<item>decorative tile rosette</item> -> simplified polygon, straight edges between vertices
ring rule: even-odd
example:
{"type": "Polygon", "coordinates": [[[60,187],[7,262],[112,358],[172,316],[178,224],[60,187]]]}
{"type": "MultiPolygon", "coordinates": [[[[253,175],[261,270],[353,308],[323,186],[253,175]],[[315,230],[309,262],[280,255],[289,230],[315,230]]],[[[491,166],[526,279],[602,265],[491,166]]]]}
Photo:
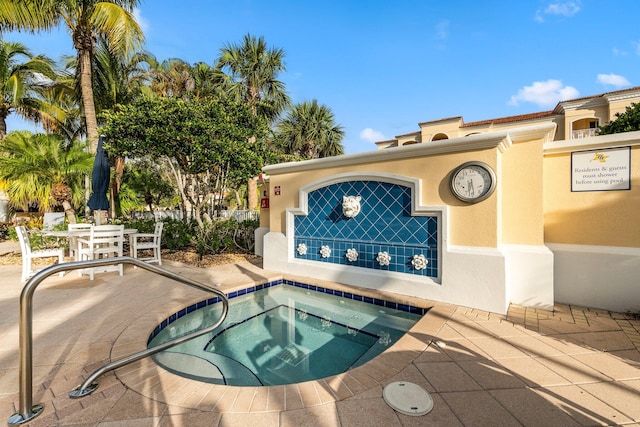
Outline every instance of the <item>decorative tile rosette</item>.
{"type": "Polygon", "coordinates": [[[351,249],[347,249],[345,256],[349,262],[353,262],[357,261],[359,255],[355,248],[349,248],[351,249]]]}
{"type": "Polygon", "coordinates": [[[322,258],[327,258],[329,257],[331,253],[331,249],[326,245],[322,245],[320,250],[320,254],[322,258]]]}
{"type": "Polygon", "coordinates": [[[390,265],[391,257],[388,252],[384,251],[382,252],[378,252],[376,259],[380,266],[386,266],[390,265]]]}
{"type": "Polygon", "coordinates": [[[300,243],[297,247],[297,251],[300,256],[303,256],[307,254],[307,251],[308,249],[305,243],[300,243]]]}
{"type": "Polygon", "coordinates": [[[422,254],[418,254],[420,255],[415,254],[417,255],[414,255],[412,260],[411,263],[413,266],[415,270],[421,270],[426,269],[428,262],[427,258],[422,254]]]}

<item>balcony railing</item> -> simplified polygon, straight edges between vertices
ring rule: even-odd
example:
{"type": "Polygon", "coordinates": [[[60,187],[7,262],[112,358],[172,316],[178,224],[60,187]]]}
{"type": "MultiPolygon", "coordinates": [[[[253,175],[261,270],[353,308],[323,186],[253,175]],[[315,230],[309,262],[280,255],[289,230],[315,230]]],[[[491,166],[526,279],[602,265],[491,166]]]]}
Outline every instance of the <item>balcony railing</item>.
{"type": "Polygon", "coordinates": [[[583,129],[577,130],[572,131],[571,138],[574,139],[593,137],[598,135],[598,129],[596,128],[591,128],[587,129],[583,129]]]}

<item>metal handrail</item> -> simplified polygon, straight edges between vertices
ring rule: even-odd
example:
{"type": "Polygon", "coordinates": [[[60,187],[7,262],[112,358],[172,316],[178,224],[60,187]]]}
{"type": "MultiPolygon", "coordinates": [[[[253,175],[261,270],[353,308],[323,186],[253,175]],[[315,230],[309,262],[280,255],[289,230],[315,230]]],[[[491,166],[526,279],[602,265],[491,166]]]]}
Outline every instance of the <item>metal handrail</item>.
{"type": "Polygon", "coordinates": [[[45,278],[60,272],[118,264],[131,264],[197,289],[213,293],[220,297],[223,304],[223,309],[220,319],[211,326],[177,338],[162,344],[131,355],[110,363],[96,370],[79,386],[70,392],[70,397],[77,398],[87,395],[96,389],[98,385],[95,381],[100,375],[189,340],[196,337],[210,332],[222,324],[228,313],[228,300],[225,294],[219,290],[208,287],[202,284],[159,267],[131,257],[116,257],[105,259],[72,262],[53,265],[38,272],[25,284],[20,297],[19,332],[20,364],[20,371],[19,410],[8,419],[8,426],[20,425],[27,422],[40,414],[44,408],[43,404],[33,405],[32,398],[32,305],[33,295],[37,287],[45,278]]]}

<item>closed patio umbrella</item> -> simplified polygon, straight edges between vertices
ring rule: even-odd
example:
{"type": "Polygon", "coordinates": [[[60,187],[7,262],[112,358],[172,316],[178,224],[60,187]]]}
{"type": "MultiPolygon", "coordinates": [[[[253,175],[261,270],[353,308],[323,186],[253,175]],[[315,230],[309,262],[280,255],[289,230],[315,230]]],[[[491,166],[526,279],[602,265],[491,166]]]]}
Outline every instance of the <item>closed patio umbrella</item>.
{"type": "MultiPolygon", "coordinates": [[[[109,202],[106,195],[110,181],[110,166],[108,158],[108,154],[103,147],[103,137],[100,135],[97,147],[96,155],[92,172],[92,193],[87,204],[93,211],[107,211],[109,208],[109,202]]],[[[98,223],[100,220],[98,217],[98,223]]]]}

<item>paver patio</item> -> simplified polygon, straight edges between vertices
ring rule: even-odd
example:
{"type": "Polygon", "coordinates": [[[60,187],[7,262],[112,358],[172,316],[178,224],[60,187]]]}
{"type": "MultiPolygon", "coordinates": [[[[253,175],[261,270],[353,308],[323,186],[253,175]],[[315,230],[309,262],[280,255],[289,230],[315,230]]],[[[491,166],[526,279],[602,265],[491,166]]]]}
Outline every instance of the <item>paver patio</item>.
{"type": "MultiPolygon", "coordinates": [[[[201,383],[173,375],[146,359],[100,377],[100,386],[91,396],[71,400],[67,393],[93,371],[110,360],[143,348],[153,327],[169,314],[204,297],[204,293],[128,265],[122,278],[115,273],[98,274],[93,282],[73,274],[45,279],[34,297],[34,382],[33,403],[45,403],[45,411],[26,426],[424,426],[518,426],[640,425],[640,320],[631,315],[556,304],[554,312],[512,306],[506,316],[435,302],[417,302],[433,308],[398,342],[375,360],[342,375],[299,384],[267,387],[234,387],[201,383]],[[421,417],[404,416],[390,408],[381,397],[384,386],[395,381],[410,381],[423,387],[434,399],[434,410],[421,417]]],[[[0,266],[3,284],[0,288],[0,343],[0,414],[6,421],[18,408],[18,300],[21,289],[20,266],[0,266]]],[[[281,278],[281,274],[262,270],[259,265],[246,262],[203,269],[168,261],[162,267],[206,284],[218,284],[226,292],[281,278]]],[[[291,278],[310,283],[320,282],[305,278],[291,278]]]]}

